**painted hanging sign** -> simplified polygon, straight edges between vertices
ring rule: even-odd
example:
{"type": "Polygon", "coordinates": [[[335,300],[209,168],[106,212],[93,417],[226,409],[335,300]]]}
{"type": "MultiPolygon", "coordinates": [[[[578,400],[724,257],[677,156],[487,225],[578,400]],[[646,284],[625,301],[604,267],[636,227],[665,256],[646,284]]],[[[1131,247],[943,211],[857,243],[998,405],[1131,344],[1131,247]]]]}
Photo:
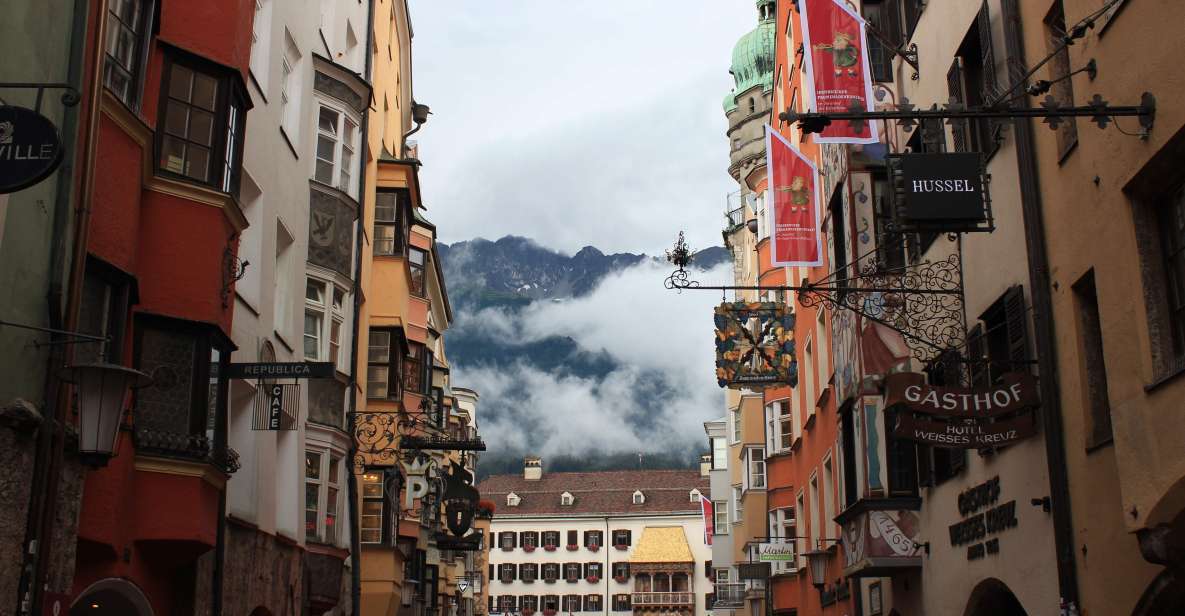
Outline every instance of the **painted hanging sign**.
{"type": "Polygon", "coordinates": [[[720,304],[715,310],[716,369],[719,386],[724,387],[764,388],[797,384],[797,365],[794,347],[794,315],[788,305],[774,302],[733,302],[720,304]]]}
{"type": "Polygon", "coordinates": [[[62,162],[63,154],[62,144],[56,127],[49,119],[33,110],[16,106],[0,105],[0,194],[12,193],[36,184],[54,172],[62,162]]]}
{"type": "Polygon", "coordinates": [[[926,375],[921,373],[897,373],[884,377],[886,408],[903,407],[918,413],[948,417],[995,417],[1037,407],[1040,402],[1036,381],[1031,374],[1016,372],[1003,374],[997,384],[985,389],[976,389],[960,387],[933,386],[926,383],[926,375]]]}
{"type": "Polygon", "coordinates": [[[960,420],[948,421],[920,418],[906,412],[899,416],[894,431],[895,436],[939,447],[973,449],[1001,447],[1032,436],[1037,432],[1032,412],[1025,412],[1009,419],[989,420],[960,420]]]}
{"type": "MultiPolygon", "coordinates": [[[[806,74],[804,81],[805,101],[808,109],[820,113],[834,113],[874,110],[874,100],[865,20],[855,11],[840,0],[801,0],[798,4],[805,60],[806,74]]],[[[835,121],[814,136],[817,143],[876,143],[878,139],[878,123],[874,121],[835,121]]]]}
{"type": "Polygon", "coordinates": [[[920,537],[922,528],[920,518],[916,512],[908,510],[886,511],[875,510],[842,515],[843,538],[841,543],[845,552],[845,576],[857,575],[864,577],[873,577],[882,574],[891,575],[894,569],[920,567],[923,549],[920,537]]]}
{"type": "Polygon", "coordinates": [[[770,171],[770,177],[767,213],[770,232],[771,264],[776,267],[818,266],[822,264],[822,245],[820,229],[820,197],[819,176],[816,166],[781,135],[766,125],[767,167],[770,171]]]}
{"type": "Polygon", "coordinates": [[[446,524],[451,533],[458,538],[466,536],[470,531],[480,497],[478,490],[473,486],[474,476],[462,466],[452,461],[448,474],[444,478],[444,490],[442,500],[447,520],[446,524]]]}

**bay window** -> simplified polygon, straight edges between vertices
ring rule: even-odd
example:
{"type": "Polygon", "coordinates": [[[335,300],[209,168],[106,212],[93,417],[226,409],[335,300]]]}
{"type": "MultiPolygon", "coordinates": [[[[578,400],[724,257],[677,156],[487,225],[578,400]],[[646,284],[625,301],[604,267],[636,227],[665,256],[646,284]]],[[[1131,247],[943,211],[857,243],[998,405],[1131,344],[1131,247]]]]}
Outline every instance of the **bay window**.
{"type": "Polygon", "coordinates": [[[153,2],[146,0],[107,0],[108,18],[103,81],[106,88],[118,99],[130,108],[136,108],[139,102],[140,90],[153,11],[153,2]]]}
{"type": "Polygon", "coordinates": [[[765,407],[766,425],[766,450],[771,454],[778,453],[789,450],[793,442],[793,425],[789,400],[781,400],[772,402],[765,407]]]}
{"type": "Polygon", "coordinates": [[[728,446],[726,438],[721,437],[712,437],[712,470],[723,470],[727,469],[727,450],[728,446]]]}
{"type": "Polygon", "coordinates": [[[402,348],[399,342],[399,334],[396,330],[382,329],[371,329],[369,333],[367,377],[367,399],[398,399],[401,395],[401,382],[399,378],[400,360],[402,356],[402,348]]]}
{"type": "Polygon", "coordinates": [[[238,190],[246,104],[241,89],[241,79],[237,73],[176,49],[168,54],[164,72],[157,133],[158,166],[160,171],[209,186],[226,193],[237,194],[238,190]]]}
{"type": "Polygon", "coordinates": [[[355,192],[353,182],[353,173],[356,163],[357,135],[358,121],[342,111],[322,103],[319,109],[314,179],[319,182],[339,189],[353,196],[355,192]]]}
{"type": "Polygon", "coordinates": [[[713,505],[714,519],[714,534],[724,535],[728,533],[729,516],[728,515],[728,501],[714,501],[713,505]]]}
{"type": "Polygon", "coordinates": [[[360,531],[360,541],[364,544],[379,544],[383,541],[384,513],[386,502],[384,491],[383,473],[371,470],[363,473],[361,482],[362,504],[359,527],[360,531]]]}
{"type": "Polygon", "coordinates": [[[395,191],[387,191],[379,190],[376,195],[376,200],[374,220],[374,244],[373,251],[375,255],[394,256],[402,256],[405,251],[405,241],[406,235],[404,225],[400,222],[406,220],[399,193],[395,191]]]}
{"type": "Polygon", "coordinates": [[[340,482],[341,456],[328,450],[308,450],[306,454],[305,495],[305,539],[331,544],[336,543],[340,494],[340,482]]]}
{"type": "Polygon", "coordinates": [[[327,361],[336,365],[340,363],[341,357],[342,334],[345,320],[345,290],[333,283],[310,277],[306,279],[304,330],[303,346],[305,359],[309,361],[327,361]]]}
{"type": "Polygon", "coordinates": [[[745,450],[748,471],[746,477],[746,489],[765,489],[766,485],[765,456],[765,449],[758,447],[750,447],[745,450]]]}
{"type": "Polygon", "coordinates": [[[411,294],[420,297],[424,297],[426,289],[425,281],[426,277],[425,269],[428,259],[426,251],[412,247],[408,250],[409,278],[409,290],[411,294]]]}
{"type": "Polygon", "coordinates": [[[403,372],[402,377],[404,389],[409,392],[427,395],[430,389],[433,354],[424,345],[419,343],[409,342],[407,354],[403,364],[403,372]]]}

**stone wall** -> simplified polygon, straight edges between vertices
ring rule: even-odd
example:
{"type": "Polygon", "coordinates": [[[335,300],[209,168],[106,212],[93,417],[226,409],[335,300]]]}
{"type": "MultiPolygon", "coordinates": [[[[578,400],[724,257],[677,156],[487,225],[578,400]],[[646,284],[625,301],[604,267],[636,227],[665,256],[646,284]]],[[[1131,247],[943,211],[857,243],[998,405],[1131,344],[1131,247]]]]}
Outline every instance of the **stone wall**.
{"type": "Polygon", "coordinates": [[[223,575],[223,613],[247,616],[258,606],[265,607],[272,616],[296,616],[303,613],[302,551],[298,546],[292,545],[244,524],[228,520],[226,524],[225,561],[223,575]]]}

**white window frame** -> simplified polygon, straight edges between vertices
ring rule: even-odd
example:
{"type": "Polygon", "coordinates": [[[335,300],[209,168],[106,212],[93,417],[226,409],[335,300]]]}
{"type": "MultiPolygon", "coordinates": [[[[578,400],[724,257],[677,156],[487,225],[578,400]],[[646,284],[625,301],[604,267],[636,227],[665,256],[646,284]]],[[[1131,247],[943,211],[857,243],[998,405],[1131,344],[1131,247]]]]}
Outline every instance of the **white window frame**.
{"type": "Polygon", "coordinates": [[[306,275],[305,296],[305,315],[302,350],[307,361],[328,361],[340,369],[343,362],[342,348],[344,341],[347,310],[348,291],[334,282],[310,275],[306,275]],[[310,333],[308,318],[314,317],[319,325],[310,333]],[[311,341],[315,345],[316,353],[310,357],[307,346],[311,341]],[[317,288],[319,298],[311,298],[309,292],[310,288],[317,288]],[[337,328],[338,341],[334,344],[333,335],[335,324],[337,328]],[[334,301],[340,295],[341,303],[334,301]],[[337,348],[336,354],[332,351],[335,344],[337,348]]]}
{"type": "Polygon", "coordinates": [[[361,544],[381,544],[383,531],[383,510],[386,506],[385,501],[386,497],[383,476],[381,472],[371,470],[364,473],[361,486],[363,507],[359,517],[361,544]],[[365,514],[365,503],[375,501],[379,502],[378,524],[371,526],[367,525],[367,519],[375,517],[375,514],[365,514]],[[366,489],[368,485],[378,485],[378,496],[368,495],[366,489]],[[367,539],[367,534],[377,532],[377,537],[373,540],[367,539]]]}
{"type": "Polygon", "coordinates": [[[832,454],[828,452],[822,462],[822,476],[820,480],[820,490],[822,521],[820,536],[826,539],[837,539],[836,526],[834,520],[835,514],[834,497],[834,481],[836,468],[832,454]]]}
{"type": "Polygon", "coordinates": [[[791,573],[797,570],[797,550],[795,513],[793,507],[770,509],[768,516],[771,541],[778,544],[795,546],[795,558],[790,561],[773,561],[773,574],[791,573]]]}
{"type": "Polygon", "coordinates": [[[743,521],[743,499],[744,493],[742,485],[734,485],[732,488],[732,501],[733,505],[732,518],[732,522],[734,525],[739,524],[743,521]]]}
{"type": "Polygon", "coordinates": [[[827,330],[826,323],[826,311],[817,308],[816,323],[817,326],[815,339],[816,343],[815,354],[817,359],[816,364],[818,375],[818,386],[820,395],[827,388],[831,378],[831,373],[829,365],[827,342],[831,337],[826,334],[827,330]]]}
{"type": "Polygon", "coordinates": [[[342,497],[342,474],[344,454],[326,447],[308,446],[306,450],[306,468],[305,485],[306,489],[305,508],[305,539],[335,545],[340,538],[337,528],[341,525],[342,497]],[[308,508],[307,491],[309,485],[317,485],[316,527],[310,536],[307,522],[308,513],[314,511],[308,508]],[[318,456],[317,478],[309,477],[308,460],[310,455],[318,456]],[[334,520],[332,524],[327,521],[331,514],[334,520]],[[331,525],[333,535],[329,535],[331,525]]]}
{"type": "Polygon", "coordinates": [[[814,343],[813,336],[808,336],[804,345],[804,362],[799,366],[806,366],[808,370],[804,378],[800,378],[800,383],[805,381],[803,389],[806,397],[805,402],[808,418],[814,416],[817,399],[815,388],[815,377],[817,370],[814,363],[816,358],[814,351],[814,343]]]}
{"type": "Polygon", "coordinates": [[[689,499],[691,503],[699,503],[702,498],[702,494],[697,488],[693,488],[689,493],[689,499]]]}
{"type": "Polygon", "coordinates": [[[300,139],[300,110],[302,95],[302,55],[291,33],[285,27],[284,51],[281,61],[280,98],[280,112],[281,128],[294,147],[298,146],[300,139]]]}
{"type": "Polygon", "coordinates": [[[570,506],[574,504],[574,497],[570,492],[565,492],[561,494],[561,506],[570,506]]]}
{"type": "Polygon", "coordinates": [[[765,449],[762,447],[745,447],[746,465],[744,483],[745,490],[765,490],[767,485],[766,467],[765,460],[765,449]]]}
{"type": "Polygon", "coordinates": [[[771,455],[788,451],[792,448],[794,439],[792,413],[792,405],[790,399],[773,400],[765,406],[766,426],[766,452],[771,455]]]}
{"type": "MultiPolygon", "coordinates": [[[[805,550],[802,543],[804,540],[801,532],[796,532],[797,539],[795,541],[797,558],[796,563],[797,567],[801,568],[805,566],[804,557],[805,550]]],[[[797,529],[797,516],[802,515],[805,511],[805,490],[799,490],[796,496],[796,505],[795,509],[796,515],[796,531],[797,529]]]]}
{"type": "Polygon", "coordinates": [[[645,496],[640,490],[636,490],[633,494],[632,499],[633,504],[637,505],[641,505],[645,503],[645,496]]]}
{"type": "Polygon", "coordinates": [[[738,404],[736,408],[732,410],[730,435],[731,443],[734,444],[740,443],[742,439],[742,425],[741,405],[738,404]]]}
{"type": "Polygon", "coordinates": [[[713,459],[712,470],[727,470],[728,446],[727,437],[712,437],[713,455],[713,459]]]}
{"type": "Polygon", "coordinates": [[[729,501],[713,501],[714,529],[714,534],[721,535],[725,535],[729,534],[729,501]]]}
{"type": "Polygon", "coordinates": [[[266,96],[270,49],[271,9],[271,0],[254,0],[255,8],[252,26],[252,41],[249,60],[249,71],[255,78],[256,85],[266,96]]]}
{"type": "Polygon", "coordinates": [[[508,507],[516,507],[520,504],[521,500],[519,496],[512,492],[507,495],[506,499],[506,503],[508,507]]]}
{"type": "Polygon", "coordinates": [[[313,176],[316,181],[334,187],[356,198],[357,192],[355,177],[356,173],[360,119],[344,105],[317,97],[316,132],[313,161],[313,176]],[[332,142],[332,147],[327,159],[321,151],[322,139],[332,142]],[[322,115],[327,112],[336,115],[331,126],[323,126],[322,115]],[[322,177],[322,166],[328,166],[328,177],[322,177]]]}

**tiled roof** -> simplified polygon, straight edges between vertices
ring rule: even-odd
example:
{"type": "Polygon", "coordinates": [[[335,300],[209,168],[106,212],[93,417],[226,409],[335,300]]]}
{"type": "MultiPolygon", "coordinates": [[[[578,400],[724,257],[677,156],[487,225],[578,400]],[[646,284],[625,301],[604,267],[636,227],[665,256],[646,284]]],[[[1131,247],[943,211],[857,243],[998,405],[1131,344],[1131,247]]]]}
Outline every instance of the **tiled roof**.
{"type": "Polygon", "coordinates": [[[709,497],[709,478],[700,476],[699,470],[650,470],[646,471],[617,471],[544,473],[540,480],[528,481],[520,474],[495,475],[482,480],[477,486],[483,498],[494,500],[499,515],[568,515],[613,513],[622,514],[646,514],[699,511],[700,505],[690,500],[690,491],[697,488],[704,497],[709,497]],[[511,491],[521,499],[517,507],[506,506],[506,497],[511,491]],[[574,503],[569,506],[561,505],[561,494],[566,491],[574,495],[574,503]],[[639,489],[644,495],[644,504],[633,505],[633,493],[639,489]]]}
{"type": "Polygon", "coordinates": [[[629,559],[631,563],[684,563],[695,562],[688,544],[682,526],[655,527],[648,526],[643,529],[641,538],[629,559]]]}

